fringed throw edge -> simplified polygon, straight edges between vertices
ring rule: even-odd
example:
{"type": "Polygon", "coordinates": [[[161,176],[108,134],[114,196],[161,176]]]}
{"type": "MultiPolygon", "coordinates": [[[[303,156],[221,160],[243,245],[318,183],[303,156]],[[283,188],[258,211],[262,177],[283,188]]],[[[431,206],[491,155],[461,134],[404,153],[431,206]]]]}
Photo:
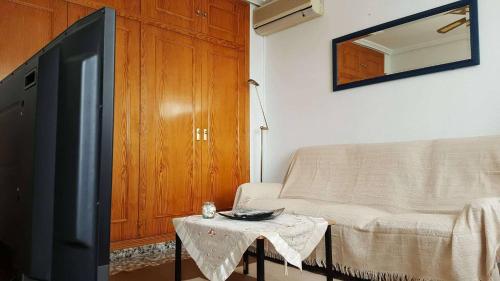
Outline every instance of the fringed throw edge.
{"type": "MultiPolygon", "coordinates": [[[[411,277],[403,273],[395,272],[375,272],[373,271],[356,269],[352,267],[343,265],[338,263],[334,263],[332,268],[336,271],[341,273],[352,277],[375,281],[437,281],[437,280],[415,277],[411,277]]],[[[325,267],[323,264],[319,265],[314,259],[309,258],[303,261],[303,263],[309,266],[325,267]]],[[[266,252],[266,256],[273,259],[283,261],[283,258],[279,254],[271,252],[266,252]]],[[[252,247],[250,247],[249,251],[255,254],[255,249],[252,247]]]]}

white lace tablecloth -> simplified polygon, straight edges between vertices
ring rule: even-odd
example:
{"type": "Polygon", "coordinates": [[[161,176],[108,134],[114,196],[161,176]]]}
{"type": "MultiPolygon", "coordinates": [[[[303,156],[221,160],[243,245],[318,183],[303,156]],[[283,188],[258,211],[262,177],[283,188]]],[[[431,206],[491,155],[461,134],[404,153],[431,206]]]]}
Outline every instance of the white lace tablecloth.
{"type": "Polygon", "coordinates": [[[219,215],[212,219],[204,219],[200,216],[191,216],[172,220],[177,233],[186,249],[201,271],[210,281],[225,281],[233,272],[247,249],[258,237],[263,236],[271,243],[279,254],[289,263],[300,268],[303,260],[309,256],[324,236],[329,223],[323,219],[296,215],[284,214],[272,220],[256,222],[230,220],[219,215]]]}

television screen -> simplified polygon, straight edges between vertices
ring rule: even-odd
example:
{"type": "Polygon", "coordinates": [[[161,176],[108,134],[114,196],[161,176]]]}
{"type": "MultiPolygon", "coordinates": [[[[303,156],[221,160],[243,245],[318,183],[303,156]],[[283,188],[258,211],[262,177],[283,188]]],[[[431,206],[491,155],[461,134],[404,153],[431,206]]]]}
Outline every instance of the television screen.
{"type": "Polygon", "coordinates": [[[112,9],[104,8],[77,22],[0,82],[0,280],[100,281],[108,279],[110,210],[111,200],[113,116],[115,24],[115,14],[112,9]]]}

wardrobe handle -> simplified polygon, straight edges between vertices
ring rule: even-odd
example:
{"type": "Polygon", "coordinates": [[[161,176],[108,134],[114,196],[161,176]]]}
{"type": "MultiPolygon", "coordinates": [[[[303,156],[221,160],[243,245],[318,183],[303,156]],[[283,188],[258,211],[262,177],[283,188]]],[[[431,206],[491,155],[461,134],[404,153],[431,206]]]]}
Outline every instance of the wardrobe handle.
{"type": "Polygon", "coordinates": [[[201,139],[201,130],[200,128],[196,128],[196,141],[200,141],[201,139]]]}
{"type": "Polygon", "coordinates": [[[208,16],[208,13],[207,12],[203,12],[203,16],[206,17],[208,16]]]}
{"type": "Polygon", "coordinates": [[[196,14],[199,16],[203,16],[203,12],[202,11],[198,9],[197,11],[196,9],[196,14]]]}
{"type": "Polygon", "coordinates": [[[206,141],[208,140],[208,129],[204,129],[203,132],[203,140],[206,141]]]}

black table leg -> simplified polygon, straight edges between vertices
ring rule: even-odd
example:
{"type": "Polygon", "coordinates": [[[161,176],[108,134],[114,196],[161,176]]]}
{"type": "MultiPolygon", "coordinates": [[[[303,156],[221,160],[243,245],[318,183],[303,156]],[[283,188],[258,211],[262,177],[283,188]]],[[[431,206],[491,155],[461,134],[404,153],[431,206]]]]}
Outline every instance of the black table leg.
{"type": "Polygon", "coordinates": [[[264,266],[265,260],[264,243],[264,239],[260,238],[258,239],[257,240],[257,281],[264,281],[265,279],[265,271],[264,266]]]}
{"type": "Polygon", "coordinates": [[[327,281],[333,281],[333,273],[332,254],[331,227],[330,224],[327,228],[325,235],[325,244],[326,264],[326,273],[327,281]]]}
{"type": "Polygon", "coordinates": [[[249,255],[248,250],[246,251],[245,252],[243,256],[243,272],[246,276],[249,272],[249,255]]]}
{"type": "Polygon", "coordinates": [[[181,269],[182,257],[181,255],[182,251],[182,242],[179,236],[176,233],[175,257],[175,281],[181,281],[181,277],[182,267],[181,269]]]}

